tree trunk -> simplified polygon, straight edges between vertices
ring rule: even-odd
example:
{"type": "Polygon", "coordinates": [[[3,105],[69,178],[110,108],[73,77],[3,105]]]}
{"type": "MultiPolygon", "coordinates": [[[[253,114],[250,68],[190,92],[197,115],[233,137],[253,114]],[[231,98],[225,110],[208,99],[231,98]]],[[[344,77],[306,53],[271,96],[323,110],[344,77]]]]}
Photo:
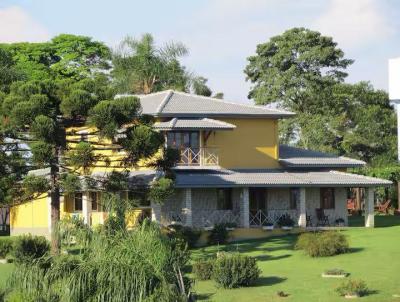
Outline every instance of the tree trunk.
{"type": "Polygon", "coordinates": [[[58,233],[58,225],[60,218],[60,191],[58,183],[58,178],[59,170],[58,166],[54,165],[51,168],[51,195],[50,193],[51,201],[51,252],[54,256],[60,253],[60,243],[58,233]]]}

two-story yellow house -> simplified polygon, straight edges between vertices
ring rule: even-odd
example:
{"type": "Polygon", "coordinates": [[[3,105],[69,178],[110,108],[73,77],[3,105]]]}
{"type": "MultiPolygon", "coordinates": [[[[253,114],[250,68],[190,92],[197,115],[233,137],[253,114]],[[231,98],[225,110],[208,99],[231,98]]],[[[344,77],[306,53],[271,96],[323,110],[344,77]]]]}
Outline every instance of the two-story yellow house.
{"type": "MultiPolygon", "coordinates": [[[[316,226],[331,226],[342,220],[347,225],[347,201],[348,189],[354,187],[362,187],[366,189],[365,207],[365,226],[374,227],[374,187],[391,185],[389,181],[347,173],[345,169],[365,165],[363,161],[280,145],[278,135],[278,120],[294,116],[290,112],[258,106],[245,105],[212,98],[168,90],[162,92],[140,96],[142,113],[156,117],[155,128],[164,133],[167,145],[179,149],[181,154],[180,163],[175,167],[176,177],[176,191],[173,197],[158,205],[144,201],[135,213],[135,217],[147,216],[164,225],[176,223],[199,228],[211,227],[217,223],[228,222],[234,223],[240,228],[258,228],[268,223],[275,224],[282,215],[289,215],[299,227],[316,226]]],[[[11,211],[11,234],[31,233],[49,235],[50,227],[50,214],[49,197],[43,196],[31,202],[13,207],[11,211]]],[[[98,203],[100,193],[95,191],[84,191],[64,196],[61,205],[62,216],[69,215],[80,215],[86,223],[93,225],[102,223],[107,215],[101,208],[98,203]]],[[[139,168],[131,171],[132,179],[141,179],[146,184],[155,177],[155,171],[139,168]]],[[[110,172],[112,168],[97,168],[92,172],[94,176],[100,177],[110,172]]],[[[83,128],[75,133],[88,141],[87,130],[83,128]]]]}

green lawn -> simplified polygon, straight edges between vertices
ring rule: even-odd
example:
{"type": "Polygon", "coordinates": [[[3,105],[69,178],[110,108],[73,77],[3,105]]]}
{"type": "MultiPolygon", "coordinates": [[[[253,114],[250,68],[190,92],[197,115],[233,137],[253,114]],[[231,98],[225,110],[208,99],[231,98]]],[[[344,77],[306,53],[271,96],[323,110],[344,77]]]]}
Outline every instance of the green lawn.
{"type": "MultiPolygon", "coordinates": [[[[314,259],[304,255],[302,251],[293,251],[293,245],[297,236],[284,236],[261,240],[251,240],[220,247],[219,250],[233,251],[237,250],[246,254],[257,257],[259,266],[262,272],[259,282],[253,287],[228,290],[218,289],[212,281],[200,281],[194,285],[200,301],[216,301],[220,302],[249,301],[253,302],[264,301],[285,301],[316,302],[345,301],[333,290],[342,281],[331,279],[322,279],[320,275],[324,270],[332,268],[340,268],[350,272],[352,278],[360,278],[366,281],[372,292],[369,296],[359,299],[363,301],[377,301],[381,302],[396,301],[400,302],[400,298],[392,297],[400,294],[400,217],[391,216],[385,217],[379,215],[376,219],[376,229],[353,227],[344,231],[347,235],[352,249],[350,253],[327,258],[314,259]],[[285,298],[280,298],[276,296],[276,291],[284,291],[290,295],[285,298]]],[[[195,250],[192,255],[194,259],[206,256],[214,256],[218,247],[208,247],[195,250]]],[[[362,224],[362,218],[354,218],[351,223],[353,226],[362,224]]]]}

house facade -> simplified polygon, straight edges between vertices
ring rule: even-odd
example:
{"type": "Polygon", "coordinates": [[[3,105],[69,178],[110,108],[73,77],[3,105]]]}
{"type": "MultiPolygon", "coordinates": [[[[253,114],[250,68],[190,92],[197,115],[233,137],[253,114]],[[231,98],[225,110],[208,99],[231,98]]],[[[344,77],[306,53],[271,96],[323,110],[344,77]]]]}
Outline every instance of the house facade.
{"type": "MultiPolygon", "coordinates": [[[[374,187],[387,186],[392,183],[385,180],[348,173],[348,169],[365,165],[362,161],[283,145],[279,143],[278,128],[279,120],[294,116],[290,112],[262,107],[233,103],[217,99],[168,90],[139,97],[143,114],[153,115],[157,119],[154,127],[165,135],[167,145],[179,150],[181,157],[174,170],[176,175],[175,194],[161,205],[151,203],[144,200],[131,215],[132,224],[146,216],[163,225],[180,224],[197,228],[207,228],[219,223],[229,223],[243,229],[259,228],[267,224],[277,224],[282,216],[290,217],[298,227],[325,225],[332,226],[338,223],[347,225],[347,203],[349,188],[365,188],[365,226],[374,227],[374,187]]],[[[36,199],[12,208],[10,218],[11,234],[31,233],[49,235],[50,229],[50,198],[45,194],[36,199]]],[[[101,224],[107,216],[99,204],[101,193],[94,191],[84,191],[63,196],[61,207],[61,216],[81,216],[87,224],[101,224]]],[[[98,142],[99,138],[88,127],[79,127],[71,131],[70,139],[98,142]]],[[[156,172],[148,169],[145,164],[130,171],[131,178],[148,183],[156,176],[156,172]]],[[[98,178],[119,167],[97,165],[91,173],[98,178]]],[[[118,158],[120,151],[98,151],[109,152],[108,156],[118,158]]],[[[33,172],[45,175],[46,170],[33,172]]],[[[127,198],[131,192],[123,192],[127,198]]]]}

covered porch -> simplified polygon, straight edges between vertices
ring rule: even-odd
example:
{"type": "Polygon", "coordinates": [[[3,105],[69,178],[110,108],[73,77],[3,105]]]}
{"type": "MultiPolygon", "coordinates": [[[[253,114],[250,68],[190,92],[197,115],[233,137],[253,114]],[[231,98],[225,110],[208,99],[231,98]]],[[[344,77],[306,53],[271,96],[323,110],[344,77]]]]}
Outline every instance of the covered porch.
{"type": "Polygon", "coordinates": [[[348,225],[347,202],[349,187],[365,187],[365,227],[374,227],[374,195],[375,187],[390,184],[388,181],[346,173],[329,171],[324,172],[250,171],[238,171],[226,170],[217,172],[201,172],[181,173],[177,175],[177,189],[175,195],[161,205],[152,205],[153,219],[164,225],[179,224],[197,228],[208,228],[220,223],[228,223],[239,228],[259,228],[271,224],[277,226],[282,216],[289,216],[293,221],[295,226],[304,228],[309,227],[325,227],[344,226],[348,225]],[[202,181],[202,186],[197,182],[202,181]]]}

